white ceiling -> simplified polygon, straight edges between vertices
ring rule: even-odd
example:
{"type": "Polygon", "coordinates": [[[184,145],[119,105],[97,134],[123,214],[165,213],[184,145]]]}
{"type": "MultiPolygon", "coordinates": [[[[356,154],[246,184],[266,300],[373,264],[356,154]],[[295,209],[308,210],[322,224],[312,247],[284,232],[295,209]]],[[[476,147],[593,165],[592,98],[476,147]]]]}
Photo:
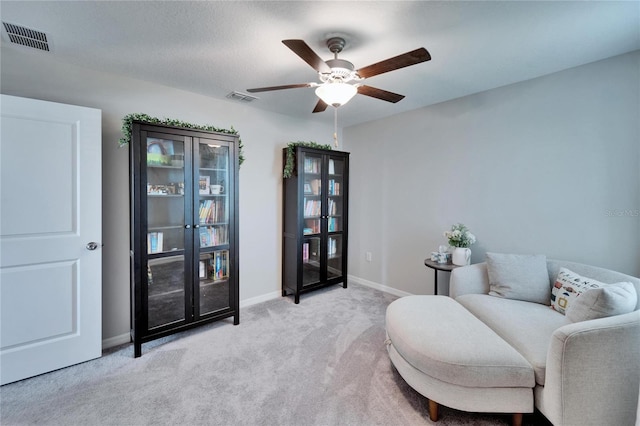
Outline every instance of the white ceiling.
{"type": "MultiPolygon", "coordinates": [[[[304,39],[324,60],[332,58],[324,42],[331,35],[345,35],[348,44],[339,57],[351,61],[357,68],[424,46],[433,57],[430,61],[367,79],[367,85],[406,95],[405,99],[395,104],[359,95],[339,110],[340,126],[346,126],[372,120],[539,76],[640,49],[640,1],[613,2],[609,1],[471,1],[358,1],[340,2],[318,1],[198,1],[105,1],[2,1],[0,5],[1,21],[24,26],[47,33],[52,46],[52,52],[34,52],[86,67],[158,83],[222,99],[231,91],[245,92],[248,88],[318,81],[315,71],[280,42],[284,39],[304,39]]],[[[331,107],[326,112],[311,115],[317,100],[311,87],[260,93],[251,106],[297,117],[332,122],[331,107]]],[[[2,49],[29,49],[8,44],[3,30],[2,49]]]]}

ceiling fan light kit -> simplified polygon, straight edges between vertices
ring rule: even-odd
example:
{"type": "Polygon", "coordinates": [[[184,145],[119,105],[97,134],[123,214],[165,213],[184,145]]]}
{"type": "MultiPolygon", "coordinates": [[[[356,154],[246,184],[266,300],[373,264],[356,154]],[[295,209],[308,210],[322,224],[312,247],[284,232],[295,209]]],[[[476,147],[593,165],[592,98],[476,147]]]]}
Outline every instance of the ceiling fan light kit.
{"type": "Polygon", "coordinates": [[[358,91],[355,85],[353,85],[343,82],[338,81],[334,82],[326,83],[317,87],[315,91],[316,94],[323,102],[336,108],[347,103],[358,91]]]}
{"type": "Polygon", "coordinates": [[[335,58],[324,61],[302,40],[282,40],[284,44],[308,64],[317,71],[321,85],[315,82],[248,89],[249,93],[286,89],[316,87],[315,93],[320,98],[313,111],[314,113],[324,111],[330,105],[336,108],[346,104],[356,93],[394,103],[399,101],[405,96],[359,83],[367,78],[430,60],[431,56],[425,48],[420,48],[379,62],[356,70],[351,62],[337,57],[345,45],[345,40],[341,37],[333,37],[327,40],[327,46],[335,58]],[[349,84],[352,80],[355,84],[349,84]]]}

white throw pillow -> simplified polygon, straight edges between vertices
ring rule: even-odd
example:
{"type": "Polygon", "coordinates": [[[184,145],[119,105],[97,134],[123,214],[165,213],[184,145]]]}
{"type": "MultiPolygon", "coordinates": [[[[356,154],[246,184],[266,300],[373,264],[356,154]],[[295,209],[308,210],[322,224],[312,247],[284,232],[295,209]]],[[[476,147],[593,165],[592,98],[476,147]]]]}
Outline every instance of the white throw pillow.
{"type": "Polygon", "coordinates": [[[548,305],[550,297],[550,284],[545,255],[526,255],[491,253],[487,253],[486,258],[490,289],[489,295],[510,299],[521,300],[548,305]]]}
{"type": "Polygon", "coordinates": [[[566,268],[561,267],[554,283],[551,293],[551,308],[565,315],[566,311],[574,300],[582,293],[588,290],[600,288],[607,285],[591,278],[584,277],[566,268]]]}
{"type": "Polygon", "coordinates": [[[604,287],[590,289],[578,295],[566,310],[566,315],[569,320],[576,322],[589,320],[624,314],[631,312],[635,309],[637,302],[637,293],[633,284],[629,282],[622,282],[602,286],[604,287]]]}

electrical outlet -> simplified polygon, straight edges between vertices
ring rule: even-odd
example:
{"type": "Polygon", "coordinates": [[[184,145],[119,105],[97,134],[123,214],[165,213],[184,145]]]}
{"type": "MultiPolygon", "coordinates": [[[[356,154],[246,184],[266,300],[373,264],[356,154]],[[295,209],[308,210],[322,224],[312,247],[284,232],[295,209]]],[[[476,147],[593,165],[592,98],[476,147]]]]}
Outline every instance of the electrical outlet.
{"type": "Polygon", "coordinates": [[[365,251],[365,258],[367,262],[371,262],[372,260],[372,253],[367,251],[366,253],[365,251]]]}

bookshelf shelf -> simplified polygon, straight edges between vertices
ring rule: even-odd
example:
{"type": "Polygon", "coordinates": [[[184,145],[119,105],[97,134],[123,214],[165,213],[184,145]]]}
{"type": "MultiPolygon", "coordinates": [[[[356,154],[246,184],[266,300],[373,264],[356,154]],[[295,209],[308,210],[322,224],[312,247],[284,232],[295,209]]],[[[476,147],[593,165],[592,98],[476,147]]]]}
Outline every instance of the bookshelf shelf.
{"type": "Polygon", "coordinates": [[[130,148],[131,214],[131,255],[132,269],[131,290],[132,336],[135,357],[141,356],[143,343],[212,321],[233,317],[235,325],[239,323],[238,257],[238,139],[236,135],[133,122],[130,148]]]}
{"type": "MultiPolygon", "coordinates": [[[[329,285],[341,284],[346,288],[347,265],[348,169],[349,153],[297,146],[295,151],[296,165],[294,175],[284,180],[283,216],[282,296],[292,294],[296,304],[300,299],[300,294],[329,285]]],[[[283,153],[283,159],[286,158],[286,148],[283,153]]]]}
{"type": "Polygon", "coordinates": [[[226,171],[226,169],[214,168],[210,168],[202,167],[198,169],[202,171],[222,172],[226,171]]]}

